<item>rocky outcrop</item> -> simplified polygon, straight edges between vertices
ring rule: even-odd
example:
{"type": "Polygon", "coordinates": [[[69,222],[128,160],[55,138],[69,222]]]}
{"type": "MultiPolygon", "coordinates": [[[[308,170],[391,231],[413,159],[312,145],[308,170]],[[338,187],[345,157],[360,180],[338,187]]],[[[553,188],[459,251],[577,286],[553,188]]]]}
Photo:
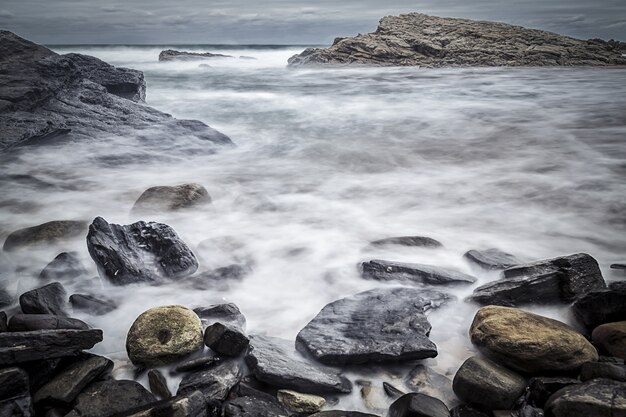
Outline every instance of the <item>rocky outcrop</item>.
{"type": "Polygon", "coordinates": [[[355,65],[450,67],[494,66],[593,66],[626,65],[626,58],[622,54],[620,42],[611,41],[607,42],[596,39],[586,41],[559,35],[554,33],[495,22],[477,21],[462,19],[436,17],[418,13],[411,13],[406,15],[384,17],[375,32],[347,38],[339,38],[329,48],[309,48],[289,59],[289,66],[316,65],[355,65]]]}
{"type": "Polygon", "coordinates": [[[182,136],[205,143],[209,151],[217,144],[232,144],[229,138],[199,121],[175,119],[169,115],[137,102],[143,100],[145,88],[142,74],[137,71],[115,68],[95,58],[76,54],[59,55],[44,47],[28,41],[8,31],[0,31],[0,85],[4,85],[0,92],[0,151],[19,145],[38,144],[61,140],[92,140],[104,135],[123,136],[141,134],[160,143],[167,141],[174,143],[182,136]]]}
{"type": "Polygon", "coordinates": [[[168,49],[160,52],[158,59],[160,61],[172,61],[177,60],[181,61],[198,60],[208,59],[215,58],[233,58],[233,56],[221,54],[216,54],[208,52],[201,53],[195,52],[180,51],[168,49]]]}
{"type": "Polygon", "coordinates": [[[381,260],[373,260],[362,263],[360,266],[363,278],[381,281],[403,281],[415,283],[436,285],[470,284],[475,282],[477,278],[452,269],[422,264],[396,262],[381,260]]]}

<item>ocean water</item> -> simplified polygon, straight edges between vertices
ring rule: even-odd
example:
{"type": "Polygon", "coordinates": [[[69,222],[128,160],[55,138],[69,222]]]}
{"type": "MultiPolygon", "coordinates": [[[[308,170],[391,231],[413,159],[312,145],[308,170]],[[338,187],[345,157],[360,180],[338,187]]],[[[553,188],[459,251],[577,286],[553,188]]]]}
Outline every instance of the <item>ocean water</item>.
{"type": "MultiPolygon", "coordinates": [[[[199,182],[207,188],[214,202],[209,207],[140,218],[169,223],[199,256],[201,271],[248,259],[254,271],[241,282],[203,292],[178,285],[112,287],[103,282],[100,292],[118,301],[121,308],[103,317],[76,316],[105,331],[105,339],[94,351],[116,358],[116,376],[132,377],[124,348],[126,332],[136,317],[149,307],[174,303],[193,307],[221,302],[235,302],[247,318],[247,332],[291,338],[330,301],[372,288],[397,284],[363,280],[355,265],[370,258],[424,263],[461,270],[479,277],[478,286],[499,276],[474,268],[461,257],[467,250],[497,247],[528,261],[581,252],[595,256],[607,280],[624,279],[608,264],[626,260],[626,69],[539,68],[523,69],[437,69],[397,68],[287,69],[287,59],[305,47],[220,47],[178,46],[174,49],[216,52],[256,58],[159,63],[157,57],[162,47],[112,46],[52,47],[58,53],[76,52],[94,55],[114,65],[145,71],[148,104],[179,118],[198,119],[230,136],[237,146],[212,155],[180,138],[173,147],[129,137],[103,137],[82,143],[35,148],[14,160],[2,160],[1,176],[0,238],[17,229],[56,219],[93,219],[96,215],[121,225],[141,219],[129,214],[134,201],[149,186],[199,182]],[[402,235],[425,235],[443,242],[443,249],[391,247],[372,249],[368,241],[402,235]]],[[[433,341],[439,346],[439,357],[425,362],[442,374],[451,375],[473,351],[466,334],[477,307],[462,301],[476,286],[448,288],[459,300],[430,314],[433,341]]],[[[14,290],[21,291],[38,285],[34,277],[60,250],[29,251],[27,266],[4,276],[14,290]]],[[[351,379],[386,380],[405,390],[403,379],[414,364],[348,369],[351,379]]],[[[341,400],[336,407],[367,410],[357,390],[341,400]]],[[[571,323],[567,308],[529,308],[571,323]]],[[[82,239],[69,245],[79,252],[95,277],[96,271],[82,239]]],[[[174,377],[168,382],[175,391],[178,380],[174,377]]]]}

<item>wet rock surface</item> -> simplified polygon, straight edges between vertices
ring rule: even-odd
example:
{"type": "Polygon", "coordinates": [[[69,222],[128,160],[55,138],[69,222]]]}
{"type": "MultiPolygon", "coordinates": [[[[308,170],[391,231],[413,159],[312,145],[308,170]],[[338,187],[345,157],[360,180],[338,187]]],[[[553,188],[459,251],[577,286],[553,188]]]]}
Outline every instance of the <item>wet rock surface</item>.
{"type": "Polygon", "coordinates": [[[155,402],[154,396],[140,384],[134,381],[126,380],[107,380],[109,381],[97,382],[90,385],[76,398],[76,402],[72,411],[66,417],[108,417],[138,407],[155,402]]]}
{"type": "Polygon", "coordinates": [[[599,326],[593,330],[592,337],[594,345],[607,354],[626,360],[626,321],[620,321],[622,322],[608,323],[599,326]]]}
{"type": "Polygon", "coordinates": [[[152,187],[143,192],[134,205],[132,209],[132,213],[142,213],[174,211],[183,209],[203,204],[207,204],[211,202],[211,198],[205,187],[199,184],[192,183],[175,186],[158,186],[152,187]]]}
{"type": "Polygon", "coordinates": [[[229,360],[221,362],[216,366],[203,370],[195,371],[184,376],[180,383],[177,393],[177,395],[186,395],[196,390],[201,392],[207,401],[215,400],[220,401],[224,401],[227,397],[229,393],[239,382],[243,375],[243,371],[242,364],[236,360],[229,360]]]}
{"type": "Polygon", "coordinates": [[[167,399],[172,396],[165,377],[159,370],[153,369],[148,372],[148,378],[150,390],[152,393],[162,399],[167,399]]]}
{"type": "Polygon", "coordinates": [[[67,294],[63,286],[59,283],[55,282],[39,288],[23,293],[19,298],[20,307],[23,313],[30,314],[46,314],[62,316],[67,316],[67,294]]]}
{"type": "Polygon", "coordinates": [[[464,256],[467,260],[487,270],[501,270],[509,268],[522,263],[520,260],[513,255],[495,248],[492,248],[484,250],[471,250],[465,253],[464,256]]]}
{"type": "Polygon", "coordinates": [[[449,417],[450,413],[447,407],[442,401],[424,394],[414,393],[408,393],[396,400],[390,407],[388,413],[388,417],[449,417]]]}
{"type": "Polygon", "coordinates": [[[568,386],[580,383],[579,379],[568,377],[535,377],[530,379],[528,386],[527,402],[532,406],[535,406],[540,408],[544,408],[546,402],[554,393],[568,386]]]}
{"type": "Polygon", "coordinates": [[[452,269],[438,267],[430,265],[396,262],[380,260],[373,260],[361,264],[362,275],[364,278],[382,281],[406,281],[416,283],[435,285],[466,284],[470,284],[475,282],[477,278],[452,269]]]}
{"type": "Polygon", "coordinates": [[[227,303],[223,304],[219,304],[194,308],[193,310],[200,318],[204,328],[216,322],[219,322],[237,327],[241,329],[245,329],[246,321],[245,317],[241,312],[239,308],[233,303],[227,303]]]}
{"type": "Polygon", "coordinates": [[[48,314],[14,314],[8,324],[8,330],[12,332],[20,332],[38,330],[73,329],[78,330],[86,330],[90,328],[86,323],[78,319],[48,314]]]}
{"type": "Polygon", "coordinates": [[[179,396],[174,398],[161,401],[134,408],[125,412],[116,414],[115,417],[196,417],[207,417],[207,403],[203,395],[200,392],[196,391],[186,396],[179,396]]]}
{"type": "Polygon", "coordinates": [[[600,325],[611,322],[626,321],[626,289],[610,289],[605,291],[593,291],[584,295],[574,302],[572,309],[574,315],[579,323],[589,330],[591,330],[600,325]]]}
{"type": "Polygon", "coordinates": [[[431,327],[425,315],[426,310],[438,306],[448,300],[449,296],[440,292],[410,288],[392,288],[371,290],[330,303],[299,332],[296,341],[297,349],[309,353],[323,363],[332,365],[355,364],[371,362],[410,360],[437,356],[436,346],[428,337],[431,327]]]}
{"type": "Polygon", "coordinates": [[[582,383],[569,386],[558,391],[550,397],[546,405],[546,410],[551,416],[558,417],[584,416],[587,417],[602,417],[626,415],[626,383],[604,379],[596,379],[582,383]]]}
{"type": "Polygon", "coordinates": [[[238,329],[234,327],[220,323],[215,323],[206,328],[204,335],[204,344],[219,355],[235,357],[245,352],[249,344],[249,339],[238,329]]]}
{"type": "Polygon", "coordinates": [[[290,417],[293,413],[289,411],[276,400],[272,398],[262,397],[244,396],[225,402],[223,409],[223,417],[290,417]]]}
{"type": "Polygon", "coordinates": [[[626,65],[626,59],[622,55],[620,43],[597,40],[579,40],[549,32],[510,25],[502,23],[438,17],[417,13],[410,13],[405,15],[384,17],[375,32],[336,40],[329,48],[309,48],[289,59],[289,65],[294,67],[306,65],[349,65],[450,67],[497,66],[595,66],[626,65]]]}
{"type": "Polygon", "coordinates": [[[33,411],[31,398],[29,390],[29,382],[27,374],[21,369],[13,367],[11,368],[0,369],[0,415],[10,417],[26,417],[34,415],[33,411]]]}
{"type": "MultiPolygon", "coordinates": [[[[44,223],[39,225],[17,230],[11,233],[6,239],[3,246],[3,251],[12,251],[40,246],[57,244],[70,239],[78,237],[86,233],[87,228],[87,224],[81,221],[65,220],[58,220],[44,223]]],[[[2,110],[0,108],[0,126],[2,126],[3,118],[2,110]]],[[[2,151],[3,138],[0,135],[0,151],[2,151]]],[[[0,30],[0,40],[3,34],[0,30]]]]}

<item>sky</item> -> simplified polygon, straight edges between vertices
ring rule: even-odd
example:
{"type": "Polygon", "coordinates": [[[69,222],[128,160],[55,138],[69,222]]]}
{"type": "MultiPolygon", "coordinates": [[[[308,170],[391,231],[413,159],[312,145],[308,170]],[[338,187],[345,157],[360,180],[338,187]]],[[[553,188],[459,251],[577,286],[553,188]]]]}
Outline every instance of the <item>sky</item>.
{"type": "Polygon", "coordinates": [[[307,1],[297,0],[230,0],[224,1],[188,0],[0,0],[0,29],[7,29],[38,43],[51,44],[329,44],[336,36],[348,36],[374,31],[380,18],[384,16],[410,12],[419,12],[439,16],[498,21],[551,31],[584,39],[595,38],[626,40],[626,0],[425,0],[421,1],[391,0],[376,1],[372,0],[307,1]]]}

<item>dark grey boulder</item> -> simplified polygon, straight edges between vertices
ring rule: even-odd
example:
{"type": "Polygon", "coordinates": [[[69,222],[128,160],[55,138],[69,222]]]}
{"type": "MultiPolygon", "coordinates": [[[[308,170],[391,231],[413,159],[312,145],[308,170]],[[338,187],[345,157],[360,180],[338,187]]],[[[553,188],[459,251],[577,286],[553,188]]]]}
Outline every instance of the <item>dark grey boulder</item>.
{"type": "Polygon", "coordinates": [[[197,390],[201,392],[207,401],[215,400],[220,401],[224,401],[227,397],[229,393],[239,382],[243,375],[243,368],[241,363],[236,360],[221,361],[217,366],[187,374],[182,378],[176,395],[187,395],[197,390]]]}
{"type": "Polygon", "coordinates": [[[496,305],[515,306],[534,303],[538,304],[553,303],[569,303],[589,292],[606,288],[606,284],[603,278],[596,260],[588,254],[575,254],[509,268],[504,270],[502,279],[491,282],[475,289],[470,299],[482,305],[494,304],[496,305]]]}
{"type": "Polygon", "coordinates": [[[0,370],[0,416],[5,417],[29,417],[34,415],[29,387],[29,382],[27,374],[22,370],[18,368],[6,368],[0,370]]]}
{"type": "Polygon", "coordinates": [[[158,59],[160,61],[169,61],[182,60],[180,61],[198,60],[216,58],[233,58],[233,56],[221,54],[217,54],[208,52],[201,53],[195,52],[180,51],[168,49],[160,52],[158,59]]]}
{"type": "Polygon", "coordinates": [[[109,372],[113,369],[113,362],[105,357],[98,356],[94,356],[83,361],[78,362],[71,365],[56,376],[42,387],[33,395],[33,402],[39,406],[44,405],[53,405],[70,406],[75,399],[87,385],[102,375],[109,372]]]}
{"type": "Polygon", "coordinates": [[[149,188],[143,192],[134,205],[132,209],[132,213],[142,213],[175,211],[209,203],[211,202],[211,198],[205,187],[199,184],[192,183],[175,186],[157,186],[149,188]]]}
{"type": "Polygon", "coordinates": [[[0,311],[0,332],[6,332],[8,329],[7,316],[5,312],[4,311],[0,311]]]}
{"type": "Polygon", "coordinates": [[[142,406],[156,402],[155,397],[141,385],[135,381],[125,380],[108,380],[93,383],[77,396],[74,408],[66,417],[108,417],[142,406]]]}
{"type": "Polygon", "coordinates": [[[546,415],[542,409],[530,406],[531,405],[524,405],[520,407],[507,414],[507,411],[503,411],[503,414],[507,417],[543,417],[546,415]]]}
{"type": "MultiPolygon", "coordinates": [[[[3,251],[12,251],[36,246],[53,245],[58,244],[67,240],[81,236],[87,231],[87,224],[81,221],[61,220],[59,221],[52,221],[12,232],[6,239],[3,246],[3,251]]],[[[0,128],[2,125],[2,112],[0,108],[0,128]]],[[[0,134],[0,152],[2,149],[2,134],[0,134]]],[[[0,39],[2,39],[3,32],[0,30],[0,39]]],[[[0,68],[2,67],[0,58],[0,68]]],[[[0,103],[2,98],[0,94],[0,103]]]]}
{"type": "Polygon", "coordinates": [[[612,269],[626,270],[626,263],[613,263],[615,264],[611,264],[610,267],[612,269]]]}
{"type": "Polygon", "coordinates": [[[401,397],[392,403],[388,412],[388,417],[450,417],[450,413],[446,405],[438,399],[424,394],[416,393],[409,393],[401,397]]]}
{"type": "Polygon", "coordinates": [[[315,394],[342,393],[349,393],[352,389],[351,383],[336,370],[331,368],[327,368],[311,362],[294,351],[293,344],[286,340],[272,337],[255,335],[250,337],[251,341],[251,348],[246,358],[246,362],[256,379],[274,387],[286,389],[292,389],[299,392],[315,394]]]}
{"type": "Polygon", "coordinates": [[[626,365],[602,362],[589,362],[582,365],[579,377],[581,381],[586,381],[598,378],[604,378],[619,381],[626,382],[626,365]]]}
{"type": "Polygon", "coordinates": [[[174,368],[175,372],[185,372],[201,370],[207,369],[216,366],[221,363],[221,359],[217,357],[211,356],[202,356],[204,357],[190,359],[179,362],[174,368]]]}
{"type": "Polygon", "coordinates": [[[249,343],[249,339],[244,335],[242,331],[234,327],[217,322],[207,327],[204,333],[204,344],[219,355],[235,357],[243,354],[248,347],[249,343]]]}
{"type": "MultiPolygon", "coordinates": [[[[169,399],[164,400],[133,408],[124,412],[115,414],[113,417],[207,417],[207,402],[203,395],[198,390],[188,395],[184,396],[179,396],[169,399]]],[[[209,413],[209,416],[216,416],[212,413],[209,413]]]]}
{"type": "Polygon", "coordinates": [[[569,386],[558,391],[550,397],[545,406],[546,413],[553,417],[563,417],[582,416],[589,417],[626,416],[626,383],[604,379],[594,379],[583,383],[569,386]]]}
{"type": "Polygon", "coordinates": [[[124,225],[109,224],[102,217],[97,217],[90,226],[87,241],[89,253],[97,265],[101,275],[115,285],[123,285],[142,282],[154,283],[170,279],[178,279],[192,274],[198,269],[198,263],[193,253],[170,226],[160,223],[140,221],[130,225],[124,225]]]}
{"type": "Polygon", "coordinates": [[[507,253],[495,248],[492,248],[484,250],[471,250],[465,253],[464,257],[471,262],[487,270],[502,270],[521,264],[522,262],[512,254],[507,253]]]}
{"type": "Polygon", "coordinates": [[[587,293],[574,302],[572,309],[574,315],[579,323],[583,325],[587,330],[591,330],[600,325],[607,323],[617,322],[626,320],[626,289],[624,290],[617,290],[595,291],[587,293]]]}
{"type": "Polygon", "coordinates": [[[297,349],[310,354],[323,363],[331,365],[356,364],[372,362],[414,360],[435,357],[438,353],[434,343],[427,338],[432,328],[425,315],[426,310],[440,305],[451,299],[449,295],[437,291],[400,287],[366,291],[331,303],[324,307],[319,314],[304,327],[297,335],[296,344],[297,349]]]}
{"type": "Polygon", "coordinates": [[[526,381],[522,376],[488,359],[475,356],[466,360],[457,371],[453,381],[453,390],[461,401],[488,409],[511,409],[516,402],[523,393],[526,387],[526,381]]]}
{"type": "Polygon", "coordinates": [[[53,259],[41,272],[39,276],[40,279],[48,281],[69,280],[85,277],[88,273],[78,256],[76,252],[62,252],[53,259]]]}
{"type": "Polygon", "coordinates": [[[74,311],[81,311],[96,316],[104,315],[117,309],[117,305],[113,300],[102,297],[98,297],[87,294],[74,294],[69,297],[69,301],[74,311]]]}
{"type": "Polygon", "coordinates": [[[484,412],[471,406],[465,405],[460,405],[451,409],[450,412],[451,417],[492,417],[492,413],[484,412]]]}
{"type": "Polygon", "coordinates": [[[193,310],[201,319],[203,327],[206,327],[214,323],[219,322],[237,327],[241,329],[245,329],[246,321],[245,317],[234,303],[226,303],[224,304],[220,304],[194,308],[193,310]]]}
{"type": "Polygon", "coordinates": [[[20,332],[38,330],[73,329],[78,330],[85,330],[89,329],[89,325],[78,319],[65,317],[48,314],[16,314],[11,317],[8,326],[8,330],[12,332],[20,332]]]}
{"type": "Polygon", "coordinates": [[[67,294],[63,286],[58,281],[39,288],[25,292],[19,297],[19,301],[22,312],[26,314],[49,314],[61,316],[67,316],[67,294]]]}
{"type": "Polygon", "coordinates": [[[430,265],[396,262],[381,260],[374,260],[361,263],[362,276],[367,279],[372,279],[382,281],[396,280],[435,285],[466,284],[470,284],[475,282],[477,278],[452,269],[438,267],[430,265]]]}
{"type": "Polygon", "coordinates": [[[579,379],[567,377],[535,377],[530,379],[527,389],[527,394],[526,399],[527,403],[535,407],[544,408],[545,404],[552,394],[568,386],[580,383],[579,379]]]}
{"type": "Polygon", "coordinates": [[[440,242],[434,239],[428,237],[418,236],[403,236],[399,237],[393,237],[381,239],[370,242],[370,246],[380,247],[392,245],[403,246],[415,247],[432,248],[438,248],[443,246],[440,242]]]}
{"type": "Polygon", "coordinates": [[[0,366],[8,366],[19,363],[44,359],[50,359],[73,355],[82,350],[91,348],[96,344],[102,341],[102,331],[97,329],[83,330],[71,330],[63,329],[61,330],[42,330],[23,332],[8,332],[0,333],[0,366]]]}
{"type": "Polygon", "coordinates": [[[173,396],[172,395],[169,389],[166,378],[160,371],[155,369],[151,369],[148,373],[148,378],[150,390],[152,393],[162,399],[167,399],[173,396]]]}
{"type": "Polygon", "coordinates": [[[233,399],[226,402],[223,407],[223,417],[290,417],[293,413],[290,412],[285,408],[276,400],[265,397],[256,397],[246,396],[233,399]]]}

